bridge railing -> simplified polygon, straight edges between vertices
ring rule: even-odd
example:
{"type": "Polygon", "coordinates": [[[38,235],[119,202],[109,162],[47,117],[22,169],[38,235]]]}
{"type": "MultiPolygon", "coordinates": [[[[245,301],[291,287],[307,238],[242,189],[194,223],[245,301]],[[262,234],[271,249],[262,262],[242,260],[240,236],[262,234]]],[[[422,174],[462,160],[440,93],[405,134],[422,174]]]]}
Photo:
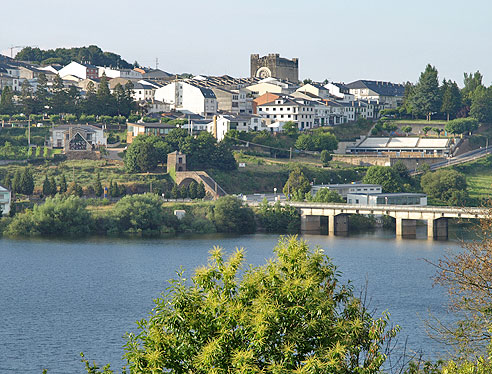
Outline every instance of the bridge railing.
{"type": "MultiPolygon", "coordinates": [[[[440,206],[421,206],[399,205],[385,205],[387,204],[369,205],[350,204],[342,203],[326,203],[304,202],[281,201],[280,205],[288,205],[299,208],[306,208],[333,209],[374,211],[383,212],[387,211],[398,212],[404,211],[408,212],[437,213],[463,213],[484,216],[491,214],[492,216],[492,211],[488,208],[440,206]]],[[[248,205],[255,206],[261,204],[258,202],[246,202],[248,205]]],[[[271,204],[275,204],[275,202],[268,202],[271,204]]]]}

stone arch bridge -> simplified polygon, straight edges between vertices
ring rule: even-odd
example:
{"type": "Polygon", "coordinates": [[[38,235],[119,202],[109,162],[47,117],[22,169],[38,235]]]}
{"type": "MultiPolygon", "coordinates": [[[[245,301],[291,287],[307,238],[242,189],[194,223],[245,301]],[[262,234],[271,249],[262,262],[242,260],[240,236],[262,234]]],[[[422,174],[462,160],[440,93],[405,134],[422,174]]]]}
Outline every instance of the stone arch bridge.
{"type": "Polygon", "coordinates": [[[204,185],[206,193],[207,193],[215,199],[219,197],[227,195],[224,189],[219,185],[215,181],[207,172],[203,171],[176,171],[174,180],[179,187],[183,186],[187,186],[193,181],[198,183],[202,182],[204,185]]]}

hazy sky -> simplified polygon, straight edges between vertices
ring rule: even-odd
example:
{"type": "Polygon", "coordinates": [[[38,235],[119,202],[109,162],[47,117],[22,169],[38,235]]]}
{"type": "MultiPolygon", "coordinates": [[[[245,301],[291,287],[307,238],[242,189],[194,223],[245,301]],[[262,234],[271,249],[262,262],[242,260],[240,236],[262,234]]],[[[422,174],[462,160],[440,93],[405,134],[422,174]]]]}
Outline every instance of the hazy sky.
{"type": "Polygon", "coordinates": [[[349,82],[358,79],[374,79],[398,82],[415,81],[427,63],[436,65],[440,78],[454,79],[462,86],[463,72],[480,70],[487,85],[492,84],[492,2],[485,0],[458,1],[454,0],[285,0],[281,1],[273,0],[181,0],[177,1],[93,0],[76,1],[66,0],[17,0],[0,2],[0,51],[8,55],[10,46],[28,45],[46,48],[97,45],[103,49],[117,53],[130,62],[137,60],[141,65],[155,66],[155,59],[159,58],[159,68],[171,72],[190,72],[195,74],[249,76],[249,58],[251,53],[278,53],[287,58],[298,57],[300,62],[300,78],[349,82]]]}

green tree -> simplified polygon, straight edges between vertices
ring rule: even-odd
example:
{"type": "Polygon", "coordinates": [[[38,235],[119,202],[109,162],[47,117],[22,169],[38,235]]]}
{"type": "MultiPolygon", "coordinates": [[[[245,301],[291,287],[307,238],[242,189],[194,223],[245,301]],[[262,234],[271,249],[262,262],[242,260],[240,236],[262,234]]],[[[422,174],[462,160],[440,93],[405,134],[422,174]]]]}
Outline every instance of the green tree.
{"type": "MultiPolygon", "coordinates": [[[[454,191],[461,191],[466,193],[467,185],[465,176],[457,171],[450,169],[441,169],[434,172],[428,172],[421,177],[421,186],[424,192],[431,198],[437,199],[447,203],[453,199],[456,199],[456,194],[453,196],[454,191]]],[[[463,195],[461,194],[460,200],[463,200],[463,195]]],[[[465,200],[467,196],[464,196],[465,200]]]]}
{"type": "Polygon", "coordinates": [[[52,196],[56,195],[57,193],[57,185],[54,177],[50,177],[49,179],[50,187],[50,191],[52,196]]]}
{"type": "Polygon", "coordinates": [[[424,72],[421,73],[419,81],[415,87],[415,90],[412,99],[412,107],[416,115],[425,115],[427,120],[430,121],[433,114],[439,111],[441,107],[439,89],[438,73],[436,68],[428,64],[424,72]]]}
{"type": "Polygon", "coordinates": [[[97,173],[93,188],[94,188],[94,192],[97,197],[101,197],[102,196],[104,192],[100,178],[100,174],[98,173],[97,173]]]}
{"type": "Polygon", "coordinates": [[[51,113],[58,114],[66,112],[68,97],[62,78],[58,75],[56,75],[53,82],[52,91],[52,95],[49,104],[51,108],[51,113]]]}
{"type": "Polygon", "coordinates": [[[325,150],[321,151],[320,159],[323,165],[324,166],[328,166],[330,161],[332,160],[332,156],[328,150],[325,150]]]}
{"type": "Polygon", "coordinates": [[[410,126],[404,126],[403,128],[402,126],[402,131],[406,133],[408,137],[408,135],[412,132],[412,127],[410,126]]]}
{"type": "Polygon", "coordinates": [[[235,233],[253,233],[256,227],[254,214],[250,207],[244,206],[240,200],[233,196],[226,196],[218,199],[215,204],[213,214],[213,220],[218,232],[235,233]]]}
{"type": "Polygon", "coordinates": [[[471,105],[473,96],[477,88],[485,88],[482,83],[483,76],[478,70],[474,73],[464,73],[464,87],[461,92],[463,101],[465,105],[469,106],[471,105]]]}
{"type": "Polygon", "coordinates": [[[292,121],[289,121],[285,123],[282,128],[283,133],[291,137],[295,137],[299,135],[299,132],[298,127],[296,123],[292,121]]]}
{"type": "Polygon", "coordinates": [[[440,136],[440,135],[443,130],[439,128],[435,127],[433,129],[432,127],[432,131],[437,135],[440,136]]]}
{"type": "Polygon", "coordinates": [[[441,108],[441,112],[446,113],[448,122],[451,116],[455,117],[461,107],[462,103],[461,94],[460,90],[456,82],[449,81],[446,85],[443,94],[441,108]]]}
{"type": "Polygon", "coordinates": [[[384,347],[388,339],[396,335],[397,328],[387,329],[388,317],[374,319],[361,300],[354,296],[351,286],[341,284],[335,267],[321,249],[311,251],[306,243],[293,238],[282,238],[274,250],[276,257],[262,267],[250,267],[243,273],[239,273],[244,261],[244,250],[238,250],[229,258],[224,258],[223,249],[214,248],[207,266],[197,269],[190,282],[180,272],[161,299],[156,299],[156,305],[148,319],[138,322],[139,332],[128,336],[125,356],[131,372],[147,374],[158,372],[192,373],[326,373],[341,374],[349,373],[372,374],[379,373],[385,361],[384,347]]]}
{"type": "Polygon", "coordinates": [[[283,194],[289,198],[291,197],[295,200],[299,200],[300,201],[304,200],[305,194],[309,192],[311,188],[309,181],[304,174],[302,170],[298,166],[293,170],[292,170],[286,183],[283,188],[283,194]]]}
{"type": "Polygon", "coordinates": [[[52,195],[51,190],[51,185],[49,181],[48,176],[45,176],[44,183],[43,181],[42,191],[44,196],[48,196],[52,195]]]}
{"type": "Polygon", "coordinates": [[[154,170],[159,162],[164,163],[167,161],[167,154],[171,151],[171,147],[158,136],[140,135],[134,138],[127,150],[125,158],[125,169],[129,172],[142,172],[154,170]]]}
{"type": "Polygon", "coordinates": [[[32,194],[34,190],[34,179],[30,168],[26,167],[27,168],[24,168],[22,173],[20,177],[20,187],[18,192],[25,195],[32,195],[32,194]]]}
{"type": "Polygon", "coordinates": [[[277,201],[274,205],[270,205],[265,198],[258,208],[257,215],[261,228],[265,229],[267,232],[284,233],[297,233],[300,229],[300,216],[296,208],[289,205],[282,205],[277,201]]]}
{"type": "Polygon", "coordinates": [[[334,134],[328,133],[322,133],[318,132],[313,134],[303,134],[298,137],[295,145],[297,149],[313,151],[320,151],[327,150],[328,152],[332,152],[338,148],[338,142],[334,134]]]}
{"type": "Polygon", "coordinates": [[[432,127],[430,126],[425,126],[422,128],[422,132],[423,131],[426,136],[428,132],[432,130],[432,127]]]}
{"type": "Polygon", "coordinates": [[[45,235],[68,236],[88,234],[91,230],[92,220],[90,213],[86,210],[85,205],[80,198],[74,196],[64,197],[58,195],[52,198],[47,198],[44,204],[37,205],[31,210],[29,209],[22,213],[18,213],[7,227],[6,234],[13,236],[28,236],[45,235]]]}
{"type": "Polygon", "coordinates": [[[471,98],[471,105],[469,114],[480,122],[484,123],[488,123],[492,122],[492,87],[486,88],[482,87],[478,87],[474,92],[471,98]]]}
{"type": "Polygon", "coordinates": [[[206,192],[205,187],[203,183],[204,182],[200,182],[197,187],[197,198],[202,199],[206,196],[206,192]]]}
{"type": "Polygon", "coordinates": [[[176,217],[163,209],[161,198],[154,194],[147,193],[140,195],[131,195],[121,198],[115,205],[112,211],[112,216],[114,223],[113,230],[121,232],[154,232],[167,231],[176,227],[177,223],[176,217]]]}
{"type": "Polygon", "coordinates": [[[320,188],[316,193],[314,196],[310,193],[306,193],[306,200],[313,202],[334,203],[342,203],[345,201],[344,200],[340,194],[336,191],[330,190],[327,188],[320,188]]]}
{"type": "Polygon", "coordinates": [[[474,131],[478,128],[478,123],[477,119],[473,118],[457,118],[446,123],[445,130],[450,133],[455,134],[463,134],[470,133],[474,131]]]}
{"type": "Polygon", "coordinates": [[[49,95],[47,85],[47,81],[46,74],[41,72],[38,76],[37,81],[37,86],[35,94],[35,98],[38,108],[41,113],[45,112],[45,108],[48,104],[49,95]]]}
{"type": "Polygon", "coordinates": [[[196,199],[198,196],[198,183],[194,181],[192,181],[189,186],[189,197],[192,199],[196,199]]]}
{"type": "Polygon", "coordinates": [[[363,183],[381,185],[383,192],[393,193],[394,192],[403,192],[403,184],[401,179],[397,173],[391,167],[383,166],[372,166],[368,168],[368,169],[363,179],[363,183]]]}
{"type": "Polygon", "coordinates": [[[64,174],[62,174],[59,185],[59,192],[63,194],[63,193],[67,192],[67,184],[66,179],[64,174]]]}
{"type": "Polygon", "coordinates": [[[113,116],[118,114],[117,107],[116,99],[111,93],[109,88],[108,79],[104,73],[100,80],[99,86],[98,86],[96,94],[97,102],[97,108],[98,112],[95,114],[102,115],[113,116]]]}
{"type": "Polygon", "coordinates": [[[2,89],[2,92],[0,98],[0,114],[9,115],[14,114],[15,110],[15,106],[13,98],[14,94],[9,86],[7,86],[2,89]]]}

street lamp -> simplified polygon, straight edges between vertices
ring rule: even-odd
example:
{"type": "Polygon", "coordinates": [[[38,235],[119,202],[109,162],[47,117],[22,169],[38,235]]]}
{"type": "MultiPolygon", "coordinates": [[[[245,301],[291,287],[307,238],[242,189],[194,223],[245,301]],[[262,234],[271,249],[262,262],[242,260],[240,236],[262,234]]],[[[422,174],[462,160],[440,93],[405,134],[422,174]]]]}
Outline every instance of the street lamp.
{"type": "Polygon", "coordinates": [[[275,186],[273,190],[274,192],[274,201],[277,201],[277,189],[275,186]]]}

